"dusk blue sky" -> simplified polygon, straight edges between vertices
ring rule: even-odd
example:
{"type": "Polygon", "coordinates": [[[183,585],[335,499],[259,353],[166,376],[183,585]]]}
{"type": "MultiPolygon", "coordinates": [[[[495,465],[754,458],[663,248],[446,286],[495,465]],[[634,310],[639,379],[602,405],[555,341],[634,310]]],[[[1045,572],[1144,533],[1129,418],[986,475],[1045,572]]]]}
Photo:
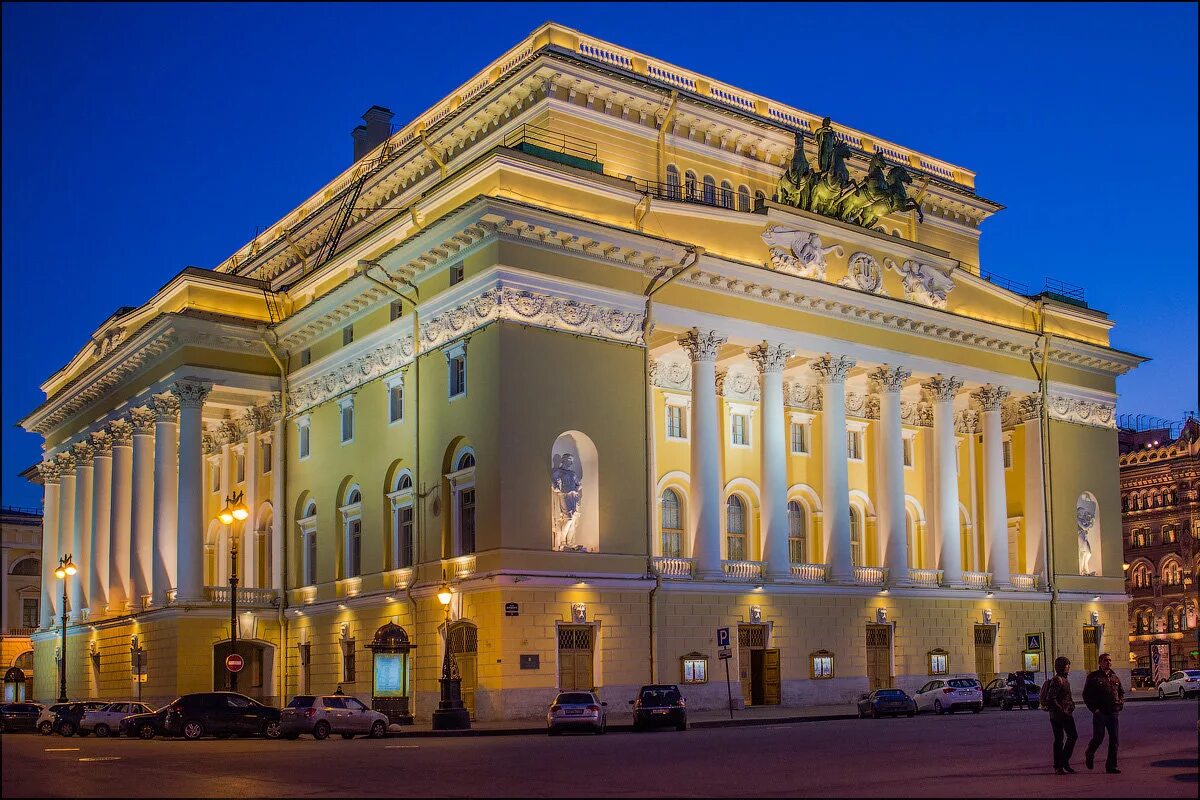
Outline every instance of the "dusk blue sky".
{"type": "Polygon", "coordinates": [[[38,385],[82,348],[95,328],[119,306],[141,304],[185,265],[213,267],[348,166],[352,154],[350,131],[370,104],[388,106],[406,123],[549,19],[974,170],[979,193],[1008,207],[982,226],[982,268],[1038,289],[1046,276],[1086,287],[1088,303],[1114,317],[1113,346],[1155,359],[1119,381],[1119,411],[1178,418],[1197,405],[1197,12],[1195,4],[508,4],[45,5],[3,4],[3,503],[37,506],[42,493],[17,475],[40,458],[40,438],[14,426],[43,399],[38,385]]]}

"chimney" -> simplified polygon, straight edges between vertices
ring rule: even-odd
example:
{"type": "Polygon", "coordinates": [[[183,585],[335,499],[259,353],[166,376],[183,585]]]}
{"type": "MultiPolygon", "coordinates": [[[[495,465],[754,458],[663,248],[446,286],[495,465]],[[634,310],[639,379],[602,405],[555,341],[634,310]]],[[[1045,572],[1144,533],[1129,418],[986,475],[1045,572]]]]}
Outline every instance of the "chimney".
{"type": "Polygon", "coordinates": [[[376,148],[388,138],[391,132],[391,121],[394,113],[388,109],[374,104],[361,116],[366,125],[359,125],[351,131],[354,145],[354,162],[356,162],[376,148]]]}

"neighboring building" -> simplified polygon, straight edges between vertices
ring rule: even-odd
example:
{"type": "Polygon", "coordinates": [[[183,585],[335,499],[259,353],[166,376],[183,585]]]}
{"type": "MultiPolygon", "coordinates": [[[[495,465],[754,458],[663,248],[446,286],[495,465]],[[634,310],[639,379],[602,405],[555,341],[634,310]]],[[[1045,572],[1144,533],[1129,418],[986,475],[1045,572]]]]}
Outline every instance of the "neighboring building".
{"type": "MultiPolygon", "coordinates": [[[[185,268],[147,302],[106,319],[80,353],[42,384],[47,399],[21,423],[45,438],[46,553],[74,552],[67,667],[71,696],[127,696],[140,679],[146,700],[226,685],[230,552],[236,543],[243,690],[274,703],[300,691],[386,692],[423,719],[435,709],[444,648],[455,654],[467,703],[481,720],[542,713],[557,688],[597,687],[612,705],[650,681],[681,682],[692,708],[723,706],[715,631],[728,627],[743,702],[797,705],[848,700],[872,685],[918,686],[944,671],[993,675],[1063,652],[1084,670],[1105,647],[1126,663],[1114,414],[1116,378],[1143,360],[1109,347],[1110,318],[1061,292],[1029,296],[980,277],[979,226],[1001,206],[976,194],[971,171],[549,22],[394,135],[386,109],[372,108],[354,135],[357,163],[215,269],[185,268]],[[216,516],[233,493],[244,493],[249,519],[224,526],[216,516]],[[435,595],[444,578],[454,588],[447,618],[435,595]],[[1051,652],[1027,651],[1043,635],[1056,637],[1051,652]],[[386,644],[401,654],[373,666],[386,644]]],[[[51,697],[59,595],[45,591],[36,649],[39,698],[51,697]]]]}
{"type": "Polygon", "coordinates": [[[1200,668],[1197,616],[1197,588],[1200,584],[1200,438],[1200,422],[1189,416],[1182,425],[1119,430],[1121,495],[1127,591],[1131,599],[1129,603],[1130,658],[1140,668],[1149,669],[1151,679],[1156,683],[1166,678],[1171,671],[1187,668],[1200,668]]]}
{"type": "Polygon", "coordinates": [[[4,671],[4,702],[32,699],[34,664],[31,636],[39,625],[40,588],[42,580],[42,512],[37,509],[2,507],[0,511],[0,530],[3,556],[0,563],[3,568],[2,605],[0,609],[0,658],[4,671]]]}

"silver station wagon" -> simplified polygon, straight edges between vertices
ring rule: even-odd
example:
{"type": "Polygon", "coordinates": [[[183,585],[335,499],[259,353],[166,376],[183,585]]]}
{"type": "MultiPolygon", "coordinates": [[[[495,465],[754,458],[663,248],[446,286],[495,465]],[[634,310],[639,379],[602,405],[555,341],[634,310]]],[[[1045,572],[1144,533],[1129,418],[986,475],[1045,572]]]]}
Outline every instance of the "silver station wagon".
{"type": "Polygon", "coordinates": [[[386,735],[389,722],[387,715],[369,708],[355,697],[344,695],[298,695],[281,711],[280,720],[283,738],[295,740],[302,734],[311,734],[316,740],[325,739],[332,733],[340,734],[344,739],[353,739],[357,734],[379,739],[386,735]]]}

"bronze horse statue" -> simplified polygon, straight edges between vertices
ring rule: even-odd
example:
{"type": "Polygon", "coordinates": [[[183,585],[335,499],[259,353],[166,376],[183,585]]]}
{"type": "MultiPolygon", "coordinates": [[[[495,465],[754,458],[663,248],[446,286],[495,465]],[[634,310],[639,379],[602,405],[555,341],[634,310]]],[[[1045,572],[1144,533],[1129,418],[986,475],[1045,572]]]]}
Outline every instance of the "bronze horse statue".
{"type": "Polygon", "coordinates": [[[817,176],[810,166],[804,152],[803,133],[797,132],[795,136],[794,152],[789,166],[781,176],[778,185],[779,202],[809,211],[811,203],[811,191],[817,176]]]}
{"type": "Polygon", "coordinates": [[[866,182],[869,188],[864,194],[870,198],[869,202],[856,209],[856,215],[852,221],[867,228],[873,228],[886,214],[916,210],[919,222],[923,222],[923,213],[918,202],[907,195],[906,185],[911,184],[913,180],[907,169],[897,164],[888,171],[884,184],[880,185],[877,176],[875,181],[870,181],[870,173],[866,182]]]}

